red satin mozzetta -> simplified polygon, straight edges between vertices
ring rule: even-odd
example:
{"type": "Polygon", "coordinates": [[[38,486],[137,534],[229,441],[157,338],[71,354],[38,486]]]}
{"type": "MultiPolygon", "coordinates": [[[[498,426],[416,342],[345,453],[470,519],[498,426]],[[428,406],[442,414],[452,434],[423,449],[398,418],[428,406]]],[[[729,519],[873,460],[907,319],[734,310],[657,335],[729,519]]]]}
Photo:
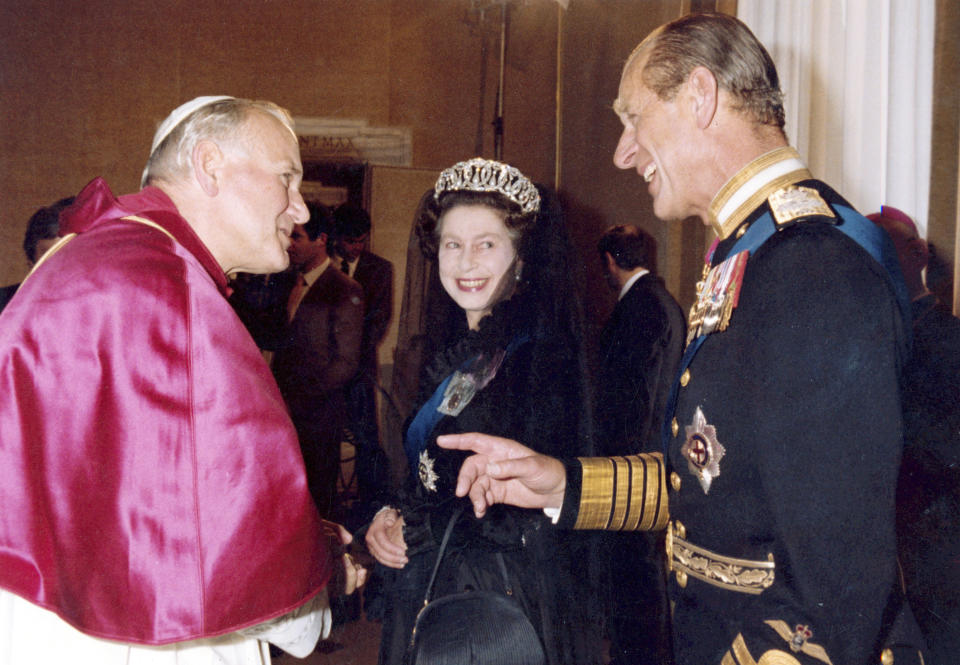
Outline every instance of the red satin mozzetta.
{"type": "Polygon", "coordinates": [[[309,496],[296,435],[266,364],[224,297],[227,277],[164,193],[154,188],[116,199],[102,179],[88,185],[62,220],[62,233],[79,233],[30,276],[0,317],[0,586],[58,614],[89,635],[143,644],[160,644],[222,634],[275,617],[301,604],[324,586],[332,568],[318,516],[309,496]],[[145,224],[119,219],[132,214],[154,221],[175,238],[145,224]]]}

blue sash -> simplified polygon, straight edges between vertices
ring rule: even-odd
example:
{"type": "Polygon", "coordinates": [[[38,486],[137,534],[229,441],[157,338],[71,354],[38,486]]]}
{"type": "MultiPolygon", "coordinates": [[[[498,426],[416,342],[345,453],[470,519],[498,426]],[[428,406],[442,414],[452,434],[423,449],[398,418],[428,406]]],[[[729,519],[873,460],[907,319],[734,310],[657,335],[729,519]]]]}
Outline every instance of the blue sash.
{"type": "MultiPolygon", "coordinates": [[[[430,398],[419,410],[409,426],[404,439],[404,449],[411,473],[415,473],[419,464],[418,460],[420,452],[425,449],[428,438],[437,424],[444,415],[437,410],[443,398],[446,389],[455,374],[451,373],[440,384],[430,398]]],[[[471,358],[461,368],[466,367],[473,359],[471,358]]]]}
{"type": "MultiPolygon", "coordinates": [[[[437,424],[445,416],[438,409],[443,400],[447,388],[456,373],[455,371],[445,378],[439,385],[429,399],[419,410],[408,427],[404,440],[404,449],[411,473],[415,474],[419,464],[419,455],[426,448],[429,438],[437,424]]],[[[513,353],[517,348],[530,339],[527,334],[516,336],[505,349],[503,361],[513,353]]],[[[463,363],[457,371],[463,371],[480,356],[474,356],[463,363]]]]}
{"type": "MultiPolygon", "coordinates": [[[[854,241],[885,269],[899,305],[905,324],[905,333],[909,336],[911,329],[910,299],[903,280],[900,265],[885,231],[848,206],[832,205],[833,210],[840,214],[841,222],[834,227],[854,241]]],[[[708,336],[702,333],[688,345],[683,355],[668,398],[662,429],[663,450],[666,456],[672,434],[670,423],[674,413],[679,392],[679,380],[708,336]]],[[[778,231],[769,210],[748,228],[746,233],[736,242],[727,255],[728,258],[746,250],[751,257],[756,250],[778,231]]]]}

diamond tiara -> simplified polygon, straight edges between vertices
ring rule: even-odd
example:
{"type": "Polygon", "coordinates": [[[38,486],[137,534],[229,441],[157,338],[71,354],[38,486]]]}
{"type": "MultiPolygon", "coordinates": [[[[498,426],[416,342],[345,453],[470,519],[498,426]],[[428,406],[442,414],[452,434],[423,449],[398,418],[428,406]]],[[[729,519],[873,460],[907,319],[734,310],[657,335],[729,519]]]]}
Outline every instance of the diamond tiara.
{"type": "Polygon", "coordinates": [[[500,193],[519,206],[524,214],[539,211],[540,205],[539,192],[529,179],[516,168],[500,162],[478,158],[460,162],[443,171],[436,182],[434,197],[437,201],[443,192],[461,190],[500,193]]]}

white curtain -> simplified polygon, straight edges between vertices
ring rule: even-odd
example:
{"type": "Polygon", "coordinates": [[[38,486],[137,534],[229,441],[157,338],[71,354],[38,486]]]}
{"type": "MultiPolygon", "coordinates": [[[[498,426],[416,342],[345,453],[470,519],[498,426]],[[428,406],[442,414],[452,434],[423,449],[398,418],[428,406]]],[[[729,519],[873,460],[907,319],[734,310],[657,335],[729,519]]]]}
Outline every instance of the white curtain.
{"type": "Polygon", "coordinates": [[[878,211],[881,205],[892,205],[913,216],[922,235],[926,237],[930,171],[935,0],[738,0],[738,15],[766,46],[776,64],[784,93],[788,138],[806,160],[815,176],[829,183],[864,214],[878,211]]]}

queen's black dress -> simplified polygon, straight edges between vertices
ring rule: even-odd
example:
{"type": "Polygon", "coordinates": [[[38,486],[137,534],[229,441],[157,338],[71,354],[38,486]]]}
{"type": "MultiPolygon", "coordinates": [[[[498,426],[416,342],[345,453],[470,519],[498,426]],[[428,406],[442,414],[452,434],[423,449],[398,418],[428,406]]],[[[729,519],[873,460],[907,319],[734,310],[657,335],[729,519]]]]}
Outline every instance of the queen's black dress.
{"type": "Polygon", "coordinates": [[[470,589],[502,590],[504,585],[497,555],[502,554],[514,595],[539,634],[550,665],[598,663],[600,634],[590,592],[591,544],[585,534],[555,529],[542,511],[496,505],[481,520],[474,517],[468,499],[454,497],[457,474],[467,452],[439,449],[435,439],[440,434],[479,432],[513,439],[558,458],[589,454],[583,375],[578,350],[580,341],[540,323],[528,291],[498,304],[476,330],[468,330],[461,309],[459,329],[449,336],[423,367],[419,405],[425,403],[441,382],[457,370],[490,367],[490,359],[503,356],[492,379],[477,392],[457,416],[444,415],[434,427],[410,475],[408,485],[394,503],[403,516],[408,563],[402,570],[385,569],[385,606],[380,657],[381,664],[401,664],[446,525],[456,509],[465,507],[454,529],[434,589],[433,598],[470,589]]]}

